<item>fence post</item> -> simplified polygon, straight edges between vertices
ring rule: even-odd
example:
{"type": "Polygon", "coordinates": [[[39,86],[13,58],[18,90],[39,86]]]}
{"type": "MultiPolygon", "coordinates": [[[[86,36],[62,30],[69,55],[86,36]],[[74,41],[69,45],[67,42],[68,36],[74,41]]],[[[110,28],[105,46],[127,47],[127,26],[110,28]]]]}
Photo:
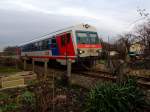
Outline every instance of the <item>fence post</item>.
{"type": "Polygon", "coordinates": [[[26,64],[26,59],[24,59],[24,70],[26,70],[27,62],[26,64]]]}
{"type": "Polygon", "coordinates": [[[68,59],[67,64],[67,77],[70,78],[71,76],[71,66],[72,64],[71,59],[68,59]]]}
{"type": "Polygon", "coordinates": [[[18,60],[19,59],[15,58],[16,67],[16,71],[18,68],[18,60]]]}
{"type": "Polygon", "coordinates": [[[33,73],[35,69],[35,62],[33,58],[32,60],[32,69],[33,73]]]}
{"type": "Polygon", "coordinates": [[[47,67],[48,61],[46,59],[44,62],[44,73],[45,71],[44,75],[46,76],[44,76],[46,79],[47,75],[47,71],[48,65],[47,67]]]}

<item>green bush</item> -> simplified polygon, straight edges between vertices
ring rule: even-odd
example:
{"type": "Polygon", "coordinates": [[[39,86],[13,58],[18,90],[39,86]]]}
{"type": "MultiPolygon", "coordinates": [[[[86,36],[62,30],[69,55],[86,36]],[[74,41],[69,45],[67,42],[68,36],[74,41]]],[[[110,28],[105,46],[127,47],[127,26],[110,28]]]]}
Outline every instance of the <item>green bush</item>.
{"type": "Polygon", "coordinates": [[[0,92],[0,101],[5,100],[7,100],[9,98],[9,94],[2,92],[0,92]]]}
{"type": "Polygon", "coordinates": [[[105,83],[96,85],[89,93],[89,94],[86,101],[86,107],[85,112],[142,112],[144,107],[146,104],[145,100],[144,99],[144,95],[142,91],[137,87],[136,81],[132,79],[128,79],[125,83],[120,84],[110,83],[105,83]]]}
{"type": "Polygon", "coordinates": [[[19,101],[22,106],[27,107],[29,108],[34,109],[35,105],[35,94],[29,91],[25,91],[19,98],[19,101]]]}
{"type": "Polygon", "coordinates": [[[3,106],[0,106],[0,112],[11,112],[18,108],[18,107],[16,103],[9,103],[11,104],[7,104],[3,106]]]}

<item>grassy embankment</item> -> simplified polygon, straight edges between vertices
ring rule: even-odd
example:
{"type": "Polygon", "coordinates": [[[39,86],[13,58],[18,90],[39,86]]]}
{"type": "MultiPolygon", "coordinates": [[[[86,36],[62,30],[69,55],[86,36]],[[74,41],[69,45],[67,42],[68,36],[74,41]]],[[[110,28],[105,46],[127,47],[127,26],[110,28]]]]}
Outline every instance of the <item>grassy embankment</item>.
{"type": "Polygon", "coordinates": [[[15,67],[9,66],[0,66],[0,74],[14,74],[21,71],[20,69],[16,69],[15,67]]]}

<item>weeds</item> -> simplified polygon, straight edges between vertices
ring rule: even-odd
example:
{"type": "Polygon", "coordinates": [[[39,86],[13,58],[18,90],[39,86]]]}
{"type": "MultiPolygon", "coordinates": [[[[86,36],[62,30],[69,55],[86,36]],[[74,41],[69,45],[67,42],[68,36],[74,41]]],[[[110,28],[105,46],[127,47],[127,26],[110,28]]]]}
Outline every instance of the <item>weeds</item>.
{"type": "Polygon", "coordinates": [[[137,85],[135,80],[131,79],[128,79],[125,83],[119,84],[105,83],[96,85],[95,88],[94,88],[90,91],[86,101],[86,107],[85,112],[140,112],[144,110],[142,110],[146,104],[144,97],[144,95],[142,91],[135,85],[137,85]]]}
{"type": "Polygon", "coordinates": [[[11,110],[11,112],[17,109],[18,107],[16,103],[12,103],[8,104],[4,106],[3,105],[0,109],[0,112],[10,112],[11,110]]]}
{"type": "Polygon", "coordinates": [[[33,110],[35,107],[35,101],[36,103],[35,98],[35,94],[29,91],[25,91],[24,93],[19,96],[19,101],[23,107],[24,109],[24,107],[29,108],[31,109],[29,110],[33,110]]]}

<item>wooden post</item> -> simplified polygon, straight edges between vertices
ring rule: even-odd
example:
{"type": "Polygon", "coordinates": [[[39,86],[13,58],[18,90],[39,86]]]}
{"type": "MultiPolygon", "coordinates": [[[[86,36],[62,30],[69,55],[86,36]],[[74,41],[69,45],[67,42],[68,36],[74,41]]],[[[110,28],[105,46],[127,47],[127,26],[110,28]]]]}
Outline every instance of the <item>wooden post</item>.
{"type": "Polygon", "coordinates": [[[16,67],[16,71],[18,68],[18,60],[19,59],[15,58],[16,67]]]}
{"type": "Polygon", "coordinates": [[[26,70],[26,65],[27,67],[26,63],[27,65],[26,60],[25,58],[24,61],[24,70],[26,70]]]}
{"type": "Polygon", "coordinates": [[[67,77],[70,78],[71,76],[71,59],[68,59],[67,64],[67,77]]]}
{"type": "Polygon", "coordinates": [[[45,74],[44,72],[45,76],[44,76],[46,79],[47,75],[47,65],[48,61],[46,61],[48,60],[44,61],[44,68],[45,72],[44,70],[45,74]]]}
{"type": "Polygon", "coordinates": [[[126,75],[125,70],[125,64],[124,60],[119,60],[118,75],[117,73],[118,77],[117,83],[118,81],[118,83],[122,83],[125,79],[125,73],[126,75]]]}
{"type": "Polygon", "coordinates": [[[33,58],[32,60],[32,70],[34,73],[35,68],[34,70],[35,66],[35,62],[33,58]]]}

